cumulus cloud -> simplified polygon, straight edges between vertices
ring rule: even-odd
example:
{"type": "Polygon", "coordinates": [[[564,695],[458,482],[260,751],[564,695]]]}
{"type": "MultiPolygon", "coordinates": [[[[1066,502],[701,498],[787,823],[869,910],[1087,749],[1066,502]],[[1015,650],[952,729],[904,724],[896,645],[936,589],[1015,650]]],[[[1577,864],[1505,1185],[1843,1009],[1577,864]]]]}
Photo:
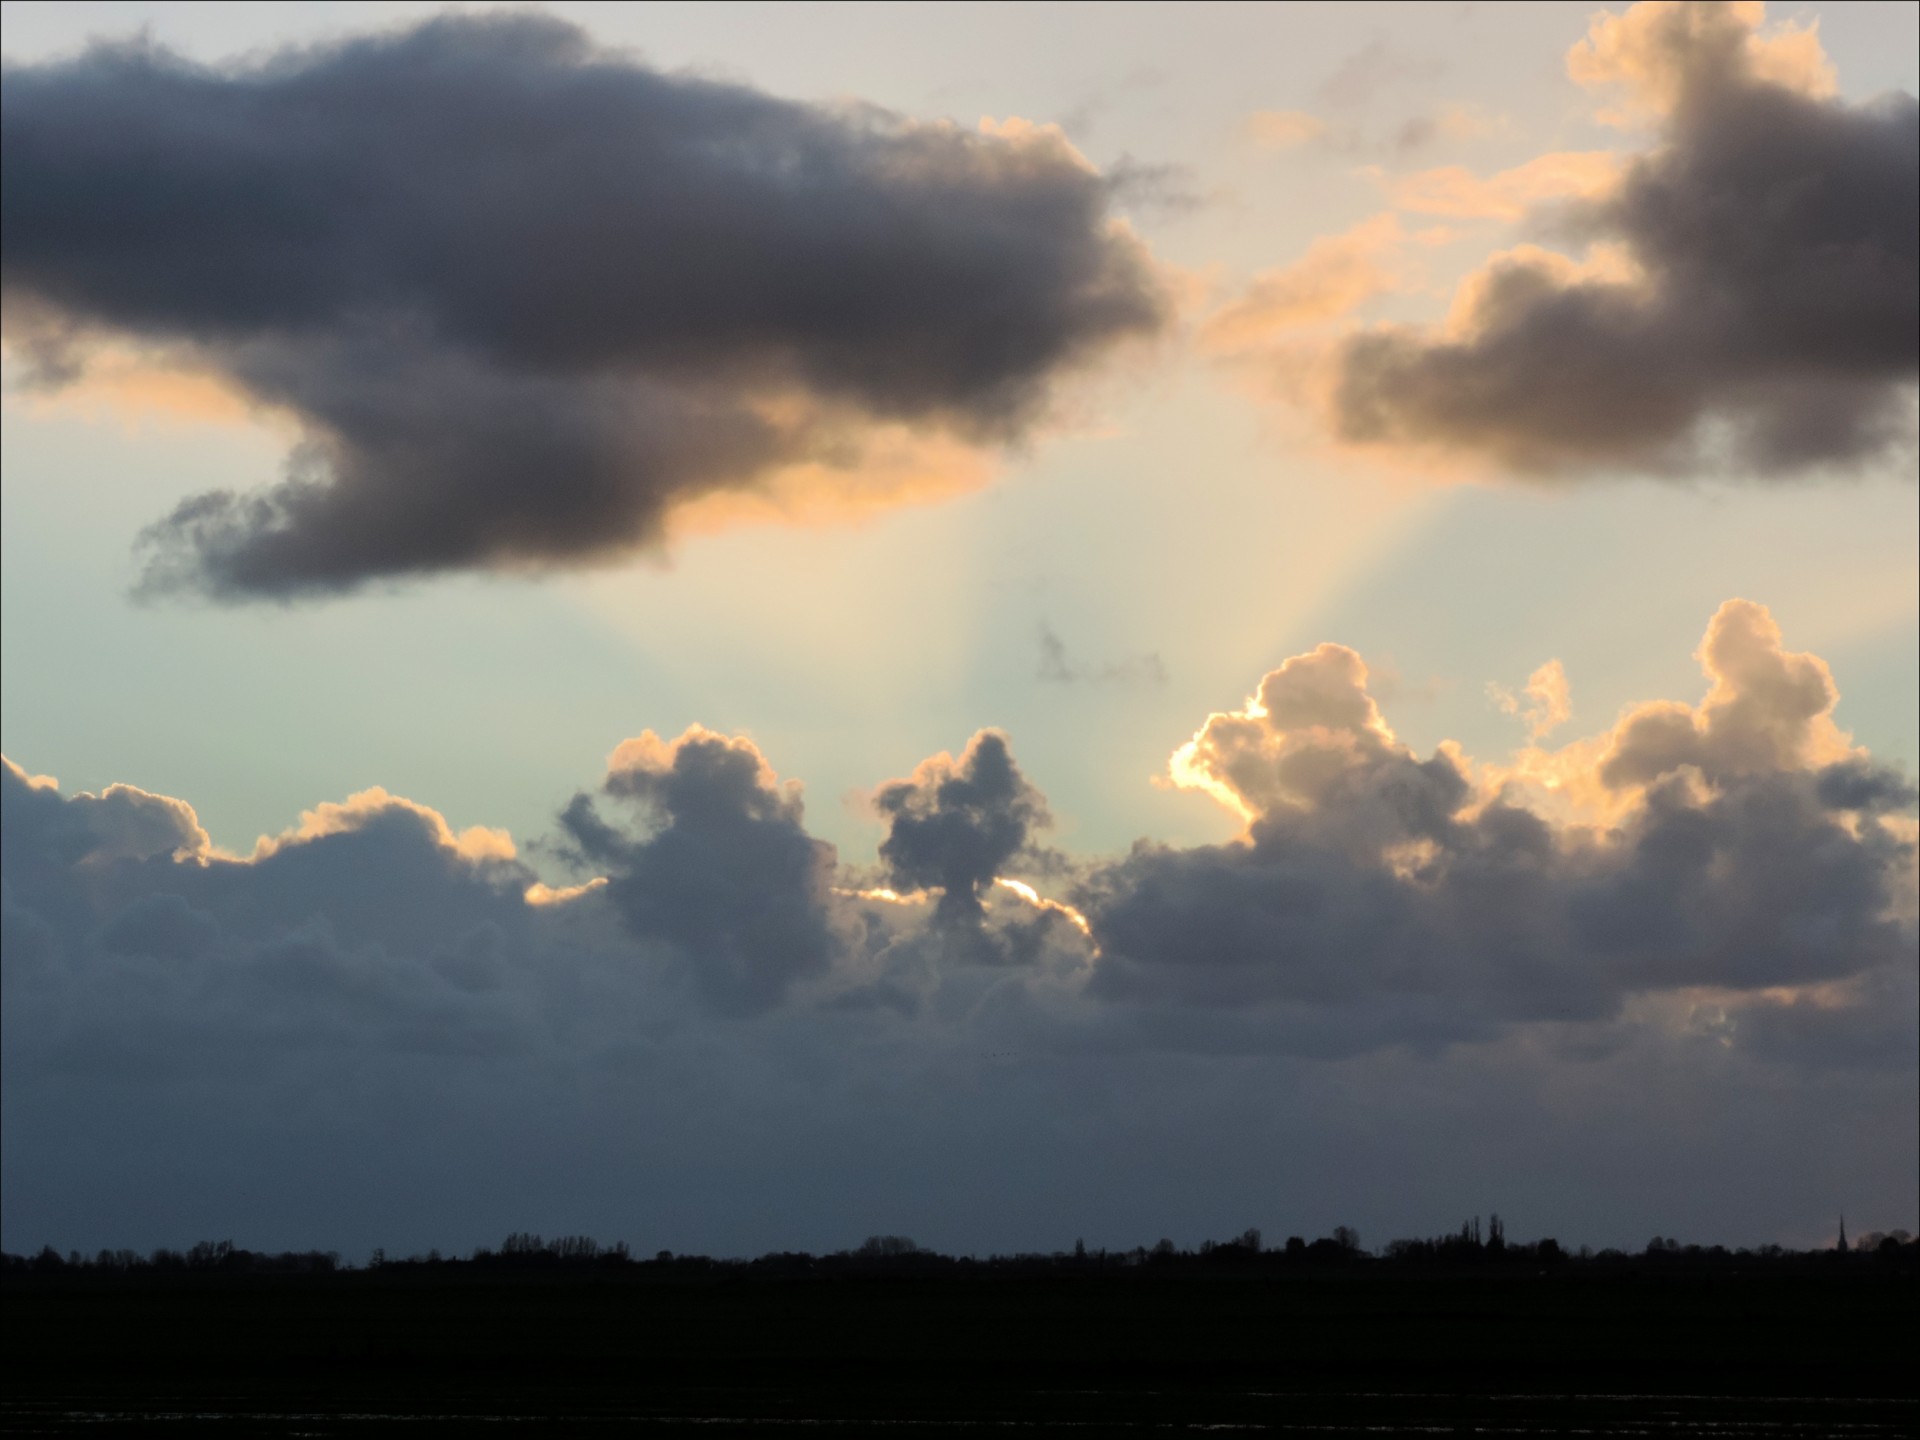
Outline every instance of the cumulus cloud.
{"type": "Polygon", "coordinates": [[[1576,80],[1624,94],[1629,108],[1611,118],[1651,117],[1658,143],[1626,164],[1616,184],[1593,194],[1609,163],[1602,157],[1549,156],[1483,183],[1444,171],[1397,181],[1407,201],[1444,213],[1506,213],[1549,194],[1590,195],[1571,224],[1594,244],[1602,262],[1583,266],[1531,248],[1496,258],[1465,285],[1446,328],[1387,326],[1352,335],[1339,352],[1333,410],[1337,432],[1348,441],[1473,455],[1526,475],[1593,472],[1809,474],[1862,465],[1912,445],[1920,353],[1920,106],[1903,93],[1856,105],[1833,97],[1832,75],[1812,28],[1761,29],[1761,5],[1643,3],[1599,19],[1569,59],[1576,80]]]}
{"type": "Polygon", "coordinates": [[[1028,434],[1060,375],[1161,324],[1168,307],[1149,255],[1111,215],[1112,187],[1051,127],[921,125],[871,107],[805,105],[717,81],[654,71],[551,15],[459,15],[213,70],[141,41],[97,45],[71,60],[8,67],[4,96],[4,277],[8,337],[47,386],[73,381],[103,345],[136,348],[164,368],[208,374],[301,431],[284,479],[254,493],[193,496],[147,531],[147,590],[287,598],[440,570],[565,564],[659,543],[676,509],[710,495],[860,492],[873,449],[886,496],[950,483],[900,451],[919,438],[936,458],[1028,434]]]}
{"type": "Polygon", "coordinates": [[[8,1063],[74,1074],[167,1077],[244,1074],[273,1057],[362,1048],[413,1054],[496,1053],[524,1044],[525,1020],[500,998],[476,998],[476,986],[451,983],[434,968],[441,955],[472,954],[477,934],[524,949],[521,892],[530,876],[509,854],[464,845],[435,811],[372,793],[321,811],[243,859],[214,850],[187,803],[122,787],[68,797],[31,780],[8,761],[0,775],[8,933],[4,950],[8,1063]]]}
{"type": "Polygon", "coordinates": [[[637,809],[639,824],[625,828],[608,823],[588,796],[577,796],[562,814],[563,829],[586,862],[607,872],[604,894],[637,938],[666,942],[702,996],[724,1013],[750,1013],[780,1003],[796,981],[825,972],[836,950],[831,910],[836,851],[807,834],[799,785],[782,785],[752,742],[695,727],[670,743],[649,731],[620,745],[612,754],[602,792],[637,809]]]}
{"type": "Polygon", "coordinates": [[[1710,625],[1697,656],[1713,686],[1699,708],[1661,703],[1635,708],[1618,724],[1604,748],[1597,775],[1609,789],[1647,785],[1691,767],[1712,785],[1745,776],[1859,761],[1831,716],[1839,695],[1828,666],[1816,655],[1785,651],[1780,628],[1763,606],[1737,599],[1722,606],[1710,625]]]}
{"type": "Polygon", "coordinates": [[[985,729],[972,737],[957,760],[944,752],[921,763],[910,777],[884,782],[872,796],[873,809],[889,823],[879,856],[892,882],[903,889],[937,889],[940,893],[937,915],[944,922],[976,923],[982,918],[981,895],[1032,842],[1034,833],[1052,823],[1042,794],[1022,775],[1003,732],[985,729]]]}
{"type": "MultiPolygon", "coordinates": [[[[1272,1044],[1334,1049],[1483,1038],[1522,1021],[1609,1021],[1636,996],[1710,990],[1722,998],[1732,1043],[1747,1043],[1741,1017],[1753,1006],[1816,1004],[1832,1024],[1914,967],[1914,839],[1908,782],[1855,749],[1831,719],[1838,692],[1819,658],[1788,651],[1765,608],[1736,599],[1715,614],[1699,654],[1712,688],[1697,706],[1666,702],[1634,707],[1606,734],[1481,772],[1449,745],[1423,761],[1395,738],[1366,689],[1366,666],[1353,651],[1327,644],[1272,671],[1242,709],[1214,715],[1170,763],[1174,782],[1209,793],[1247,820],[1246,836],[1228,845],[1181,850],[1143,844],[1121,862],[1091,872],[1076,898],[1102,951],[1089,992],[1144,1008],[1160,1026],[1167,1005],[1265,1015],[1272,1044]]],[[[1557,665],[1535,673],[1540,726],[1557,717],[1567,691],[1557,665]]],[[[1758,1033],[1783,1034],[1769,1009],[1758,1033]]]]}
{"type": "Polygon", "coordinates": [[[1568,73],[1587,87],[1618,87],[1630,109],[1606,112],[1602,118],[1626,125],[1638,117],[1667,115],[1687,102],[1705,73],[1723,84],[1757,80],[1816,98],[1831,97],[1837,90],[1837,75],[1819,43],[1817,24],[1791,21],[1763,30],[1766,7],[1762,0],[1717,0],[1713,3],[1682,3],[1678,0],[1651,0],[1618,13],[1601,12],[1567,57],[1568,73]]]}

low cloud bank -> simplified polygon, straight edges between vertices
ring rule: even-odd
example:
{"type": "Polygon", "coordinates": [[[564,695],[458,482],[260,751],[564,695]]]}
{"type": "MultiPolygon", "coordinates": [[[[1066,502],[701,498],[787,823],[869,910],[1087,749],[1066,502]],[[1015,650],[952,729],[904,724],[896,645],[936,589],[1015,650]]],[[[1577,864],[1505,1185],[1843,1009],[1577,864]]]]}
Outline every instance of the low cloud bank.
{"type": "MultiPolygon", "coordinates": [[[[1040,845],[1048,807],[996,730],[877,788],[879,867],[855,868],[806,830],[802,795],[744,738],[695,729],[670,742],[648,732],[616,748],[598,790],[567,803],[549,851],[571,857],[577,884],[544,883],[507,837],[377,790],[316,809],[245,857],[217,851],[185,802],[123,786],[73,796],[9,763],[0,775],[8,1183],[37,1216],[124,1124],[170,1126],[214,1103],[260,1147],[280,1115],[324,1149],[349,1133],[447,1126],[464,1165],[484,1167],[483,1116],[501,1110],[527,1145],[608,1143],[620,1104],[641,1128],[618,1146],[664,1147],[713,1180],[730,1125],[748,1126],[761,1161],[785,1176],[883,1143],[865,1127],[928,1116],[883,1145],[984,1156],[1005,1124],[1042,1152],[1067,1096],[1107,1142],[1147,1125],[1169,1155],[1178,1113],[1238,1114],[1219,1089],[1265,1066],[1285,1125],[1365,1113],[1389,1087],[1408,1116],[1522,1074],[1541,1098],[1571,1085],[1589,1119],[1679,1138],[1691,1122],[1661,1114],[1663,1087],[1679,1083],[1800,1113],[1816,1093],[1853,1094],[1861,1115],[1912,1119],[1916,993],[1915,789],[1853,744],[1832,719],[1837,688],[1820,658],[1788,649],[1766,609],[1737,599],[1720,608],[1702,641],[1703,699],[1636,706],[1600,735],[1482,765],[1448,744],[1424,759],[1403,745],[1370,695],[1362,657],[1331,643],[1281,664],[1240,707],[1211,715],[1171,759],[1170,778],[1230,808],[1246,825],[1237,841],[1182,849],[1143,841],[1118,859],[1067,858],[1040,845]],[[806,1134],[831,1160],[786,1153],[781,1133],[806,1134]],[[1123,1088],[1102,1101],[1084,1088],[1104,1073],[1123,1088]]],[[[1666,1144],[1643,1134],[1596,1141],[1595,1157],[1666,1144]]],[[[1555,667],[1549,694],[1564,709],[1569,681],[1555,667]]]]}
{"type": "MultiPolygon", "coordinates": [[[[1173,783],[1208,794],[1246,822],[1239,840],[1184,849],[1142,841],[1120,859],[1068,858],[1042,844],[1048,805],[996,730],[875,789],[879,869],[859,872],[807,831],[800,784],[780,781],[752,741],[695,727],[671,742],[647,732],[614,750],[598,794],[580,793],[560,813],[556,851],[576,867],[581,883],[555,888],[540,880],[503,831],[454,828],[436,811],[377,789],[316,810],[245,858],[217,852],[186,802],[120,785],[70,797],[9,763],[4,777],[10,982],[72,1021],[29,1026],[28,1051],[90,1043],[127,988],[88,974],[144,967],[137,1012],[163,1000],[206,1025],[208,998],[236,1025],[248,1022],[246,994],[387,1017],[409,1035],[480,1018],[494,1038],[538,1023],[513,1009],[581,947],[634,984],[724,1017],[847,1002],[901,945],[1050,916],[1048,947],[1071,954],[1071,983],[1049,969],[1043,988],[1079,1022],[1139,1024],[1149,1045],[1166,1009],[1230,1016],[1235,1040],[1322,1053],[1483,1039],[1526,1021],[1611,1022],[1648,997],[1683,997],[1741,1045],[1744,1018],[1801,1005],[1840,1015],[1913,976],[1915,788],[1852,744],[1831,718],[1838,691],[1820,658],[1788,650],[1765,607],[1736,599],[1715,614],[1698,654],[1710,687],[1698,705],[1657,701],[1629,709],[1608,731],[1549,751],[1533,743],[1502,764],[1477,764],[1450,743],[1423,759],[1399,741],[1371,696],[1362,657],[1334,643],[1285,661],[1238,709],[1213,714],[1169,762],[1173,783]]],[[[932,948],[927,986],[968,951],[932,948]]],[[[1555,665],[1552,698],[1564,708],[1568,681],[1555,665]]]]}

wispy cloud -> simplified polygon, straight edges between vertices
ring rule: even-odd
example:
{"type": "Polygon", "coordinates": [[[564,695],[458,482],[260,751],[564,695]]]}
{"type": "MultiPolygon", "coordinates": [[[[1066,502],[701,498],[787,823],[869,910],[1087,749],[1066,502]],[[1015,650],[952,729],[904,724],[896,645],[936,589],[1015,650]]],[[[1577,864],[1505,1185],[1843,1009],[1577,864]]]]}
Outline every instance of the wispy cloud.
{"type": "Polygon", "coordinates": [[[1166,684],[1167,670],[1158,653],[1147,653],[1091,665],[1082,663],[1071,655],[1062,639],[1047,622],[1041,621],[1038,633],[1040,655],[1035,675],[1042,681],[1064,685],[1083,684],[1130,686],[1134,685],[1159,686],[1166,684]]]}

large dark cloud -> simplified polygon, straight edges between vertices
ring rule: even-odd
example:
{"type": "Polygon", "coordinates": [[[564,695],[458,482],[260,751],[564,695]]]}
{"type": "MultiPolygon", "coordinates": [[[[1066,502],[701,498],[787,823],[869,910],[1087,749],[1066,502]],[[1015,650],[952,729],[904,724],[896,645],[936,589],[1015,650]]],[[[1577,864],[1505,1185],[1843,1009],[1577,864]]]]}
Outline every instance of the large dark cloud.
{"type": "Polygon", "coordinates": [[[1498,259],[1479,277],[1457,333],[1391,326],[1352,337],[1341,354],[1335,418],[1346,439],[1482,453],[1521,473],[1556,474],[1599,469],[1675,473],[1712,469],[1771,476],[1855,466],[1914,444],[1914,382],[1920,370],[1920,105],[1903,93],[1856,105],[1821,95],[1806,73],[1782,76],[1783,58],[1817,59],[1804,32],[1766,43],[1731,6],[1642,7],[1600,21],[1585,53],[1587,78],[1627,83],[1666,111],[1659,145],[1633,162],[1616,190],[1577,217],[1586,238],[1623,246],[1634,275],[1580,272],[1533,251],[1498,259]]]}
{"type": "Polygon", "coordinates": [[[559,563],[655,542],[673,505],[716,490],[751,489],[787,463],[857,470],[865,427],[890,421],[974,443],[1022,434],[1061,372],[1161,323],[1165,304],[1145,250],[1111,222],[1112,187],[1053,132],[972,133],[863,108],[797,104],[738,86],[651,70],[552,16],[443,16],[410,28],[209,70],[141,41],[95,46],[74,60],[7,68],[4,92],[4,274],[10,336],[50,384],[72,375],[98,340],[130,342],[223,377],[258,402],[296,416],[305,437],[280,484],[246,495],[215,492],[187,501],[149,532],[148,586],[234,597],[336,591],[375,578],[477,566],[559,563]]]}

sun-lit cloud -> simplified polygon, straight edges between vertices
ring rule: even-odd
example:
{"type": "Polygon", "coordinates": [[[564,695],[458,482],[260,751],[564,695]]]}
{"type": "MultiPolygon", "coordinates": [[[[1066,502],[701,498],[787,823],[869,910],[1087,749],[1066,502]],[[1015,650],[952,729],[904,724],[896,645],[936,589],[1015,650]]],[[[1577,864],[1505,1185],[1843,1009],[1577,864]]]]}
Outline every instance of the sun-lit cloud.
{"type": "Polygon", "coordinates": [[[1527,724],[1529,740],[1539,740],[1571,718],[1572,711],[1569,681],[1559,660],[1553,659],[1536,669],[1529,677],[1522,692],[1529,703],[1523,705],[1522,699],[1504,686],[1489,683],[1488,695],[1503,713],[1521,718],[1527,724]]]}
{"type": "MultiPolygon", "coordinates": [[[[1786,651],[1778,625],[1763,605],[1731,599],[1718,610],[1696,655],[1711,686],[1699,705],[1659,700],[1629,707],[1609,730],[1554,750],[1524,749],[1509,762],[1485,766],[1484,783],[1490,792],[1529,793],[1552,811],[1586,823],[1611,824],[1643,802],[1647,788],[1673,777],[1697,778],[1708,787],[1745,775],[1812,771],[1864,761],[1865,756],[1832,718],[1839,694],[1828,667],[1816,654],[1786,651]]],[[[1552,716],[1554,692],[1567,682],[1551,676],[1527,718],[1552,716]]]]}
{"type": "Polygon", "coordinates": [[[1291,658],[1264,678],[1255,694],[1238,710],[1216,713],[1169,759],[1169,776],[1178,787],[1204,790],[1249,821],[1282,806],[1312,806],[1348,771],[1367,764],[1398,745],[1367,689],[1367,667],[1358,654],[1347,647],[1326,643],[1307,654],[1291,658]]]}
{"type": "Polygon", "coordinates": [[[1376,169],[1367,172],[1382,186],[1391,204],[1398,210],[1456,218],[1477,218],[1515,221],[1547,201],[1588,198],[1604,193],[1616,183],[1623,166],[1622,157],[1610,151],[1571,151],[1547,153],[1508,169],[1484,176],[1457,164],[1406,174],[1392,174],[1376,169]]]}
{"type": "MultiPolygon", "coordinates": [[[[1045,913],[1058,914],[1091,941],[1092,933],[1086,917],[1072,905],[1043,896],[1031,885],[1019,880],[1006,877],[997,877],[994,883],[997,887],[1015,895],[1027,904],[1045,913]]],[[[1098,958],[1097,943],[1092,949],[1092,958],[1098,958]]]]}
{"type": "MultiPolygon", "coordinates": [[[[1388,1042],[1451,1044],[1493,1036],[1530,1019],[1641,1024],[1690,1035],[1705,990],[1718,993],[1714,1039],[1753,1054],[1830,1053],[1890,995],[1912,989],[1915,790],[1910,780],[1855,748],[1830,718],[1838,693],[1819,657],[1788,650],[1764,607],[1732,599],[1715,614],[1698,653],[1710,687],[1697,706],[1668,700],[1631,707],[1609,730],[1551,753],[1530,747],[1514,765],[1477,765],[1450,743],[1423,760],[1395,737],[1368,692],[1365,665],[1354,652],[1329,644],[1283,663],[1240,710],[1216,714],[1169,763],[1176,783],[1207,792],[1247,822],[1236,841],[1184,849],[1143,843],[1124,859],[1088,869],[1074,898],[1102,951],[1088,990],[1162,1024],[1170,1007],[1261,1018],[1274,1042],[1342,1054],[1388,1042]],[[1800,1027],[1786,1019],[1817,1011],[1828,1018],[1800,1027]]],[[[1543,725],[1565,707],[1566,682],[1558,667],[1541,667],[1534,690],[1543,725]]],[[[1910,1025],[1872,1042],[1877,1064],[1897,1054],[1910,1025]]]]}
{"type": "Polygon", "coordinates": [[[1438,479],[1615,475],[1815,478],[1910,457],[1915,441],[1920,318],[1920,108],[1905,94],[1858,104],[1839,99],[1814,26],[1766,26],[1762,6],[1647,4],[1600,16],[1568,61],[1574,79],[1605,94],[1626,93],[1658,134],[1638,153],[1554,151],[1488,176],[1457,165],[1398,175],[1369,170],[1395,208],[1348,235],[1323,237],[1297,265],[1263,275],[1217,312],[1206,335],[1233,341],[1236,361],[1265,397],[1318,417],[1337,450],[1438,479]],[[1458,283],[1443,324],[1344,324],[1336,334],[1290,336],[1287,328],[1342,321],[1365,299],[1395,287],[1393,237],[1404,213],[1513,223],[1546,206],[1579,248],[1571,255],[1533,243],[1503,247],[1458,283]]]}
{"type": "Polygon", "coordinates": [[[468,862],[513,861],[518,853],[510,836],[504,829],[475,825],[456,832],[439,811],[374,786],[349,796],[344,802],[324,802],[302,813],[298,825],[275,836],[258,838],[252,856],[256,861],[269,857],[288,847],[309,843],[325,837],[352,833],[391,817],[404,817],[422,828],[434,842],[468,862]]]}
{"type": "Polygon", "coordinates": [[[1257,274],[1243,291],[1206,318],[1201,329],[1202,344],[1216,353],[1232,355],[1253,351],[1294,332],[1344,318],[1375,297],[1417,284],[1419,250],[1445,241],[1445,230],[1408,231],[1397,213],[1386,210],[1338,234],[1316,239],[1296,262],[1257,274]]]}
{"type": "Polygon", "coordinates": [[[29,383],[23,360],[7,344],[4,362],[8,377],[4,391],[5,406],[28,418],[72,415],[92,423],[112,421],[129,427],[152,421],[221,426],[285,421],[251,402],[246,394],[215,372],[189,368],[164,356],[150,356],[110,345],[91,348],[75,379],[55,386],[29,383]]]}
{"type": "Polygon", "coordinates": [[[851,524],[909,505],[930,504],[984,488],[997,478],[1000,467],[993,456],[980,448],[948,437],[918,433],[906,426],[843,428],[833,440],[823,441],[816,457],[776,467],[751,488],[711,492],[676,508],[668,524],[673,535],[683,537],[712,533],[743,525],[836,526],[851,524]]]}
{"type": "Polygon", "coordinates": [[[1406,151],[1433,142],[1461,143],[1504,133],[1512,128],[1511,118],[1477,103],[1456,101],[1443,104],[1429,116],[1421,116],[1403,126],[1396,140],[1396,148],[1406,151]]]}
{"type": "Polygon", "coordinates": [[[569,886],[553,887],[544,882],[536,882],[528,886],[523,893],[524,902],[535,907],[569,904],[602,890],[608,883],[607,877],[597,876],[579,884],[569,886]]]}
{"type": "Polygon", "coordinates": [[[30,790],[48,790],[57,792],[59,788],[57,777],[45,774],[32,774],[24,770],[12,761],[0,756],[0,765],[4,765],[8,774],[17,783],[30,790]]]}
{"type": "Polygon", "coordinates": [[[1072,157],[1090,174],[1098,174],[1098,168],[1073,142],[1061,125],[1052,121],[1039,122],[1015,114],[998,117],[982,115],[976,125],[980,134],[1011,142],[1017,147],[1028,146],[1050,157],[1064,155],[1072,157]]]}
{"type": "Polygon", "coordinates": [[[1592,20],[1588,34],[1568,51],[1567,73],[1584,87],[1624,91],[1627,106],[1603,110],[1600,117],[1615,125],[1667,116],[1704,86],[1759,82],[1821,100],[1837,94],[1837,75],[1820,42],[1817,19],[1793,19],[1767,27],[1764,0],[1641,0],[1622,12],[1601,12],[1592,20]]]}
{"type": "Polygon", "coordinates": [[[1628,162],[1615,186],[1588,199],[1585,225],[1623,259],[1612,276],[1534,254],[1497,257],[1464,284],[1447,332],[1388,326],[1354,335],[1344,347],[1332,418],[1340,434],[1352,443],[1455,451],[1521,473],[1552,475],[1627,469],[1663,474],[1814,474],[1867,463],[1911,449],[1920,353],[1919,114],[1910,95],[1858,106],[1827,98],[1805,58],[1814,33],[1755,39],[1759,7],[1646,7],[1602,22],[1601,60],[1581,61],[1581,74],[1670,89],[1660,146],[1628,162]]]}
{"type": "Polygon", "coordinates": [[[1276,150],[1293,149],[1319,139],[1326,135],[1328,127],[1323,119],[1307,112],[1295,110],[1263,110],[1252,113],[1243,124],[1248,138],[1261,147],[1276,150]]]}
{"type": "Polygon", "coordinates": [[[62,857],[77,867],[106,867],[122,861],[156,858],[181,864],[202,865],[220,856],[190,803],[123,783],[110,784],[97,793],[81,791],[70,797],[61,797],[56,777],[31,773],[1,755],[0,766],[10,791],[46,804],[58,803],[62,857]]]}
{"type": "Polygon", "coordinates": [[[887,886],[870,886],[857,888],[835,887],[834,893],[856,899],[874,901],[894,905],[920,905],[930,903],[935,898],[930,891],[911,891],[903,893],[887,886]]]}

